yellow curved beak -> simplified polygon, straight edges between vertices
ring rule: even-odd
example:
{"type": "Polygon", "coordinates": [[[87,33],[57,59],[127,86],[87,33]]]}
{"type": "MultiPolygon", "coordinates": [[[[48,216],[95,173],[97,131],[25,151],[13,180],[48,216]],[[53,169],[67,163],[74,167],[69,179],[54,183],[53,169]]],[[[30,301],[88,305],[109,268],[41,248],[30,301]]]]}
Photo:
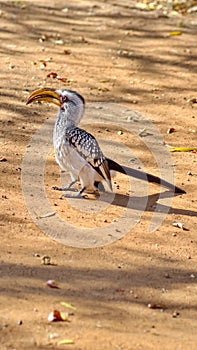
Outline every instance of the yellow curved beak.
{"type": "Polygon", "coordinates": [[[55,89],[47,88],[42,88],[44,89],[39,89],[30,94],[30,95],[27,100],[26,105],[27,105],[35,101],[48,101],[46,102],[57,104],[55,105],[60,106],[61,104],[59,96],[55,91],[55,89]]]}

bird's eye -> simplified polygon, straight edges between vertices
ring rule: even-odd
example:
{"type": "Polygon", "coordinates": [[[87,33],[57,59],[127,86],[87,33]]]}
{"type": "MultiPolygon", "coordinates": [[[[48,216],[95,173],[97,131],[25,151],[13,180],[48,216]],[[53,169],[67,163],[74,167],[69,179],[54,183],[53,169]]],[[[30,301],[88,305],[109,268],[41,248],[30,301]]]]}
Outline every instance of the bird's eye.
{"type": "Polygon", "coordinates": [[[63,102],[67,102],[68,100],[67,96],[63,96],[63,102]]]}
{"type": "Polygon", "coordinates": [[[61,94],[60,99],[61,104],[63,104],[68,101],[67,96],[62,96],[61,94]]]}

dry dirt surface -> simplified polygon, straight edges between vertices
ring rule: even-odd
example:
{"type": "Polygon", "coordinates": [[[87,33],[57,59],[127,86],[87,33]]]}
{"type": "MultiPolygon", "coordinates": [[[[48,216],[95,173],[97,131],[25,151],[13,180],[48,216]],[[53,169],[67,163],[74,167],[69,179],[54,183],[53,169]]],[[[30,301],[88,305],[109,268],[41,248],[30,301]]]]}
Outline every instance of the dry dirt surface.
{"type": "MultiPolygon", "coordinates": [[[[1,239],[0,292],[0,350],[48,349],[101,350],[162,349],[196,349],[197,339],[197,287],[196,224],[197,172],[195,152],[172,152],[172,159],[176,185],[184,189],[187,193],[174,197],[168,214],[155,232],[149,233],[148,228],[160,192],[170,193],[160,186],[150,185],[146,204],[139,221],[123,238],[106,246],[87,249],[66,246],[47,236],[34,221],[25,204],[21,179],[24,155],[36,131],[57,112],[56,107],[45,104],[26,106],[27,97],[34,90],[40,87],[67,88],[76,90],[84,96],[87,105],[97,103],[114,103],[139,112],[159,130],[167,147],[196,147],[197,107],[195,103],[197,74],[197,18],[196,11],[182,16],[170,16],[160,12],[137,9],[135,1],[0,1],[0,51],[1,59],[0,74],[1,80],[0,93],[1,101],[0,108],[1,138],[0,161],[1,183],[0,195],[1,207],[0,235],[1,239]],[[48,322],[48,314],[54,310],[68,313],[68,321],[48,322]],[[51,288],[45,284],[50,279],[57,281],[59,288],[51,288]],[[61,301],[74,305],[74,309],[63,306],[61,301]],[[172,226],[177,222],[183,224],[185,228],[172,226]],[[70,340],[70,344],[59,344],[63,340],[70,340]],[[166,133],[171,128],[175,128],[174,132],[166,133]],[[50,257],[49,265],[44,256],[50,257]]],[[[45,167],[45,190],[51,204],[51,211],[80,228],[97,227],[103,228],[112,222],[124,204],[126,177],[117,178],[114,187],[121,200],[112,203],[110,207],[92,218],[90,214],[72,208],[72,199],[69,205],[66,199],[61,199],[60,193],[52,190],[52,186],[59,183],[59,170],[51,148],[45,167]]],[[[97,137],[127,145],[141,162],[146,171],[153,174],[159,174],[153,155],[144,143],[146,136],[129,139],[129,135],[112,124],[104,127],[100,120],[86,125],[86,129],[97,137]]],[[[93,205],[97,198],[81,199],[93,205]]],[[[86,115],[81,125],[85,125],[86,115]]],[[[139,182],[142,189],[145,183],[139,182]]]]}

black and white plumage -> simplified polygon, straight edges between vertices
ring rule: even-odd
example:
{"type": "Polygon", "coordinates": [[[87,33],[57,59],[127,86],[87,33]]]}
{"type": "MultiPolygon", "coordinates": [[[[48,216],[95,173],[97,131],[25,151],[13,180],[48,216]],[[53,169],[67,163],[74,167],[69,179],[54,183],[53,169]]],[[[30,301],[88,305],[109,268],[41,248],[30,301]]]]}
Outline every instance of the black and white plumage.
{"type": "Polygon", "coordinates": [[[87,160],[98,173],[107,182],[111,190],[112,190],[110,170],[109,171],[108,163],[101,150],[97,141],[94,137],[94,136],[84,130],[79,128],[75,126],[72,126],[66,129],[66,140],[68,140],[69,145],[75,149],[76,149],[80,156],[87,160]]]}
{"type": "MultiPolygon", "coordinates": [[[[69,119],[67,119],[64,125],[64,129],[60,130],[60,126],[57,122],[54,129],[54,145],[56,161],[62,169],[70,172],[72,182],[61,190],[67,190],[79,179],[82,187],[77,196],[80,196],[86,188],[95,189],[94,183],[101,182],[104,180],[108,183],[109,188],[112,190],[110,171],[109,172],[108,164],[95,138],[84,130],[79,128],[69,119]]],[[[60,190],[62,188],[55,188],[60,190]]]]}
{"type": "MultiPolygon", "coordinates": [[[[77,127],[77,125],[83,115],[85,103],[83,97],[74,91],[63,89],[65,90],[59,90],[41,89],[31,94],[27,102],[30,103],[36,100],[44,100],[55,103],[60,107],[58,113],[54,128],[53,139],[56,160],[62,170],[69,171],[71,178],[71,183],[62,188],[53,187],[58,190],[69,190],[73,184],[79,180],[81,184],[81,189],[74,197],[80,196],[86,188],[96,190],[95,184],[99,183],[105,180],[112,191],[111,176],[107,161],[103,154],[97,141],[94,136],[84,130],[77,127]]],[[[72,195],[65,195],[70,197],[72,195]]]]}
{"type": "Polygon", "coordinates": [[[104,188],[102,184],[103,180],[107,182],[110,189],[112,191],[111,177],[111,173],[115,171],[143,180],[154,183],[159,184],[176,192],[177,193],[185,193],[185,191],[162,179],[156,176],[118,164],[118,163],[111,159],[105,158],[95,138],[90,134],[84,130],[77,127],[84,113],[85,106],[85,102],[83,97],[75,91],[64,89],[55,90],[50,88],[45,88],[34,91],[27,100],[27,104],[37,101],[46,101],[56,104],[59,108],[56,122],[54,127],[53,140],[56,160],[62,170],[70,171],[71,183],[62,188],[54,187],[54,189],[65,191],[69,189],[80,179],[81,189],[74,197],[80,197],[83,192],[86,188],[90,188],[94,189],[100,184],[102,189],[104,188]]]}

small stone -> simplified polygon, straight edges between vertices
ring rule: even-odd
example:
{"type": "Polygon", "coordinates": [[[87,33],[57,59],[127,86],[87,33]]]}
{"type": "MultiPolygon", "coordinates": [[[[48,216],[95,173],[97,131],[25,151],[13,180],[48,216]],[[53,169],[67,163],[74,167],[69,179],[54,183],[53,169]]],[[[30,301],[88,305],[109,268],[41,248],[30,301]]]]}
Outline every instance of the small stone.
{"type": "Polygon", "coordinates": [[[48,256],[43,256],[42,259],[42,263],[45,265],[50,265],[51,263],[51,258],[48,256]]]}
{"type": "Polygon", "coordinates": [[[2,323],[2,328],[4,329],[8,327],[8,324],[4,323],[3,325],[2,323]]]}
{"type": "Polygon", "coordinates": [[[22,320],[18,320],[17,324],[18,322],[18,325],[22,325],[23,323],[23,321],[22,320]]]}
{"type": "Polygon", "coordinates": [[[5,157],[1,157],[3,158],[0,158],[0,162],[7,162],[7,159],[5,157]]]}
{"type": "Polygon", "coordinates": [[[55,339],[59,337],[59,334],[57,333],[49,333],[48,336],[49,339],[55,339]]]}
{"type": "Polygon", "coordinates": [[[9,198],[5,195],[2,195],[2,199],[7,199],[9,198]]]}

